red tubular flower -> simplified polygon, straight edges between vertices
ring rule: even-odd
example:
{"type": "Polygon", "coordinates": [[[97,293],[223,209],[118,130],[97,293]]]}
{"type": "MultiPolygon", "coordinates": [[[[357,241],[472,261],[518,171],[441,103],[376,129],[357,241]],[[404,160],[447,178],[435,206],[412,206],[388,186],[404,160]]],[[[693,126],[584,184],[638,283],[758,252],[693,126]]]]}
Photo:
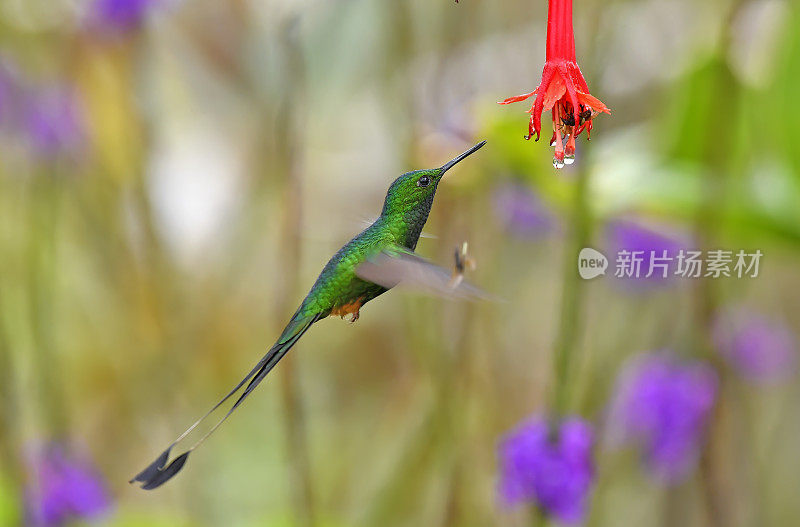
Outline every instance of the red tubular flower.
{"type": "Polygon", "coordinates": [[[566,164],[574,163],[575,147],[575,138],[585,130],[589,138],[591,130],[593,118],[600,113],[611,113],[609,109],[601,101],[590,94],[587,84],[576,61],[572,15],[572,0],[549,0],[548,15],[546,59],[540,84],[533,92],[505,99],[498,104],[507,104],[525,100],[535,95],[535,100],[530,110],[529,132],[524,139],[529,139],[535,134],[538,142],[541,130],[541,116],[543,111],[551,111],[553,120],[553,135],[549,144],[555,147],[553,162],[554,167],[561,168],[566,164]]]}

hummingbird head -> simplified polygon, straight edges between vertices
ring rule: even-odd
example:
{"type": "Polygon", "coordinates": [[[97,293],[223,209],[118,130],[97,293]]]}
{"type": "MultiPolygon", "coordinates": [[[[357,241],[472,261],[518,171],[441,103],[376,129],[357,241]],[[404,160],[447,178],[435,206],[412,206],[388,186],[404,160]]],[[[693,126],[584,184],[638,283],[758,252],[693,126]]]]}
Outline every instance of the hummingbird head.
{"type": "Polygon", "coordinates": [[[482,141],[439,168],[413,171],[403,174],[394,181],[388,190],[381,215],[385,216],[394,215],[403,215],[410,221],[418,221],[425,222],[433,202],[437,187],[446,171],[462,160],[482,147],[486,141],[482,141]]]}

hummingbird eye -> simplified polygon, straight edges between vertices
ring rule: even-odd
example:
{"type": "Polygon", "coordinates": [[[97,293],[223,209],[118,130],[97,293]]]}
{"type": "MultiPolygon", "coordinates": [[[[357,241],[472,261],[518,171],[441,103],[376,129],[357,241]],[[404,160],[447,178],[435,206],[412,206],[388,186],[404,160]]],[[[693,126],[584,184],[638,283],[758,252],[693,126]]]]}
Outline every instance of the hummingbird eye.
{"type": "Polygon", "coordinates": [[[430,179],[428,176],[424,175],[417,180],[417,186],[422,187],[427,187],[430,183],[430,179]]]}

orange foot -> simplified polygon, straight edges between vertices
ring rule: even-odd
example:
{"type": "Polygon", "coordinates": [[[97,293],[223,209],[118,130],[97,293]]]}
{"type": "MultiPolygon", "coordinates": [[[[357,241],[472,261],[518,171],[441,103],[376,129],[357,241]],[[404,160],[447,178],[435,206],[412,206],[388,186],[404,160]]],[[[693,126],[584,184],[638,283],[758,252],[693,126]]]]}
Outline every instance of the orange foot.
{"type": "Polygon", "coordinates": [[[331,315],[338,315],[343,319],[348,314],[353,315],[349,322],[353,323],[359,318],[360,312],[360,308],[363,304],[363,296],[354,301],[334,307],[331,312],[331,315]]]}

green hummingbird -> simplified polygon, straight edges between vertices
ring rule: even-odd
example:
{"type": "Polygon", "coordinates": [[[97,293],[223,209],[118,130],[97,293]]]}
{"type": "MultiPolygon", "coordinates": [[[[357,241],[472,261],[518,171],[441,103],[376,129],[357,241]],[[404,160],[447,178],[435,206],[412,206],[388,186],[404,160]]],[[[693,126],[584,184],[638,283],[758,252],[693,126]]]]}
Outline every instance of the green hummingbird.
{"type": "Polygon", "coordinates": [[[484,296],[479,289],[462,280],[464,264],[456,253],[456,272],[452,273],[416,255],[414,251],[430,212],[438,185],[446,172],[456,164],[482,147],[486,141],[482,141],[439,168],[407,172],[396,179],[389,187],[380,216],[368,227],[342,247],[327,263],[314,284],[275,343],[248,374],[210,410],[183,433],[152,463],[129,482],[141,484],[141,488],[148,490],[155,489],[176,475],[183,467],[190,453],[218,428],[249,395],[275,366],[314,323],[331,315],[352,316],[351,322],[355,322],[363,305],[395,286],[406,286],[444,295],[467,298],[484,296]],[[168,464],[171,450],[196,427],[243,387],[244,389],[226,414],[195,444],[168,464]]]}

